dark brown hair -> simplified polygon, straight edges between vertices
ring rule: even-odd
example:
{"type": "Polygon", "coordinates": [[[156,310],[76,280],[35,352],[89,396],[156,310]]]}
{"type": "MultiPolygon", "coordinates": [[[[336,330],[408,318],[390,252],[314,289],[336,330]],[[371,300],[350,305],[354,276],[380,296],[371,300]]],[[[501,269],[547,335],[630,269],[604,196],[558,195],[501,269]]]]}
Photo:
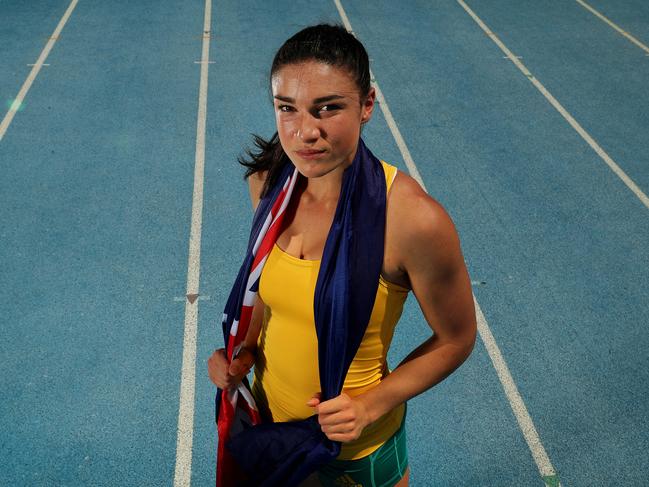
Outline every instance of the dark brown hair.
{"type": "MultiPolygon", "coordinates": [[[[270,73],[270,80],[281,67],[288,65],[313,60],[341,68],[347,71],[357,85],[362,100],[369,94],[371,84],[368,55],[363,45],[341,25],[320,24],[308,27],[300,31],[286,41],[277,52],[273,60],[270,73]]],[[[247,168],[244,178],[261,171],[268,171],[264,187],[261,194],[262,198],[274,183],[281,169],[289,160],[281,146],[278,133],[276,132],[268,141],[258,135],[253,134],[253,139],[256,149],[246,150],[246,156],[239,157],[238,162],[247,168]]]]}

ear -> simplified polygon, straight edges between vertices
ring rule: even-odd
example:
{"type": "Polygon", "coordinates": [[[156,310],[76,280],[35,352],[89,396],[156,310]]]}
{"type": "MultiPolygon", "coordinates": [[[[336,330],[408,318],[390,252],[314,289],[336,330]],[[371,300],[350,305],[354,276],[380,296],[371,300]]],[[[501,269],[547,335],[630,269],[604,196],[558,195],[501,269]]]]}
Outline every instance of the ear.
{"type": "Polygon", "coordinates": [[[362,104],[361,111],[361,124],[368,122],[371,118],[375,104],[376,100],[376,92],[374,87],[371,87],[366,98],[365,99],[362,104]]]}

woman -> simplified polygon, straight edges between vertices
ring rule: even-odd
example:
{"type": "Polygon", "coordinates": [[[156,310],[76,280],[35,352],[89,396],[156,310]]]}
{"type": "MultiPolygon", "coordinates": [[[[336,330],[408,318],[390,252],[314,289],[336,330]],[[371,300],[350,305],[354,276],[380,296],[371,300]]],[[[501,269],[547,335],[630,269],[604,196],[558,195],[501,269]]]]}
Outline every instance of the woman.
{"type": "MultiPolygon", "coordinates": [[[[437,384],[461,365],[473,349],[476,333],[475,313],[470,284],[454,225],[442,206],[424,192],[417,182],[387,163],[377,161],[360,140],[362,126],[371,119],[377,95],[370,84],[368,57],[361,43],[339,26],[318,25],[304,29],[286,42],[276,54],[271,70],[271,85],[278,133],[269,141],[255,138],[259,151],[245,161],[253,208],[277,186],[282,168],[294,166],[300,176],[292,192],[279,233],[262,270],[258,293],[242,349],[230,364],[224,349],[216,350],[207,362],[210,379],[222,390],[233,389],[255,365],[252,393],[265,420],[283,423],[315,416],[326,438],[341,445],[340,454],[309,479],[317,485],[407,486],[408,474],[404,424],[406,401],[437,384]],[[377,272],[366,328],[363,322],[360,344],[356,345],[339,395],[324,400],[321,396],[322,367],[324,340],[318,320],[323,311],[318,305],[322,265],[329,255],[328,247],[343,205],[362,205],[364,201],[344,203],[365,188],[346,189],[347,173],[361,170],[372,161],[379,169],[385,222],[369,247],[380,250],[377,272]],[[408,291],[412,291],[433,334],[416,348],[391,372],[385,358],[408,291]]],[[[364,257],[361,249],[352,260],[364,257]]]]}

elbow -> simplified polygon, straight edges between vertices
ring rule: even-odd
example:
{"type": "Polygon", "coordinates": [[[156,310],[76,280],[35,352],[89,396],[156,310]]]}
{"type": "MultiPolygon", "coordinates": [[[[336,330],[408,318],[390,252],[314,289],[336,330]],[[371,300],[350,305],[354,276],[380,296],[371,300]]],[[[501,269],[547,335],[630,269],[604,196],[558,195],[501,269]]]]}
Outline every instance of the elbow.
{"type": "Polygon", "coordinates": [[[475,317],[474,317],[470,326],[468,335],[466,343],[466,347],[467,357],[471,354],[474,348],[477,337],[477,321],[475,317]]]}
{"type": "Polygon", "coordinates": [[[477,336],[477,323],[475,318],[465,327],[464,331],[457,341],[458,351],[461,360],[460,363],[462,363],[468,359],[474,349],[477,336]]]}

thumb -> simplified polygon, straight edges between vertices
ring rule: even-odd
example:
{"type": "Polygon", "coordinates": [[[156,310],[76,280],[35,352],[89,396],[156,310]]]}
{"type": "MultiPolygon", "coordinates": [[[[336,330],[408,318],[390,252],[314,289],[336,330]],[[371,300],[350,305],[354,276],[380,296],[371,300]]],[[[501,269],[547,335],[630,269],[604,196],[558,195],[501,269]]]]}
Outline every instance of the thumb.
{"type": "Polygon", "coordinates": [[[235,358],[230,365],[228,371],[229,375],[234,376],[247,373],[249,367],[245,364],[244,364],[242,360],[238,358],[235,358]]]}

